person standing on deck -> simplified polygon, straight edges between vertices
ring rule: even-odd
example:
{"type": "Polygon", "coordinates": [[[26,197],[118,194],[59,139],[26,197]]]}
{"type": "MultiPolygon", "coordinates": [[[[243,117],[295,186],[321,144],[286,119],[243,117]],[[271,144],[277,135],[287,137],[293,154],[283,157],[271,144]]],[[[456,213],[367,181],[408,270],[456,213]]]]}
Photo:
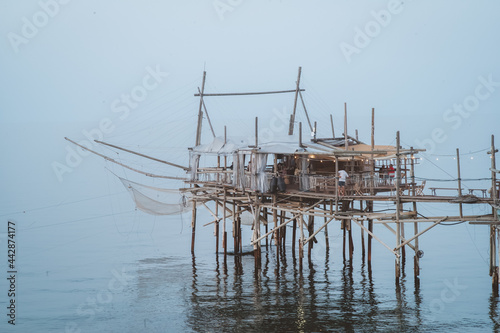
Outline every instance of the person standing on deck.
{"type": "Polygon", "coordinates": [[[344,194],[345,196],[345,186],[347,178],[349,178],[349,176],[345,170],[340,170],[338,173],[339,181],[338,179],[339,190],[339,194],[343,196],[344,194]]]}
{"type": "Polygon", "coordinates": [[[379,170],[379,176],[380,182],[378,183],[383,184],[385,185],[386,179],[385,180],[386,174],[386,169],[385,165],[382,165],[379,170]]]}
{"type": "Polygon", "coordinates": [[[390,164],[388,170],[389,175],[390,179],[390,184],[393,184],[394,176],[395,178],[395,170],[393,164],[390,164]]]}

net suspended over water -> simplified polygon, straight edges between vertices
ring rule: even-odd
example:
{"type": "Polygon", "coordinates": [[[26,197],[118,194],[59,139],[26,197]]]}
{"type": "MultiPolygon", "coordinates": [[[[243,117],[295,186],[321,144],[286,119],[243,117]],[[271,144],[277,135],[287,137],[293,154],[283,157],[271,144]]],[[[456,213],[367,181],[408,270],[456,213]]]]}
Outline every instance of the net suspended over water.
{"type": "Polygon", "coordinates": [[[181,193],[179,190],[154,187],[137,183],[119,177],[121,181],[127,189],[135,202],[136,207],[143,212],[154,215],[168,215],[181,214],[192,209],[192,201],[185,193],[181,193]]]}

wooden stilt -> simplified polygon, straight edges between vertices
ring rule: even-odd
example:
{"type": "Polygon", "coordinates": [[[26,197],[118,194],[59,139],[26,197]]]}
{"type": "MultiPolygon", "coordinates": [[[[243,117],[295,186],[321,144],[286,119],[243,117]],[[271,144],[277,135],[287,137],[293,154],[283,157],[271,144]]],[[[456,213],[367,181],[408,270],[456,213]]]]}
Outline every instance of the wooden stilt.
{"type": "MultiPolygon", "coordinates": [[[[215,252],[218,253],[219,251],[219,221],[216,220],[215,225],[215,231],[214,231],[216,239],[216,248],[215,252]]],[[[217,202],[216,201],[215,208],[216,219],[218,219],[218,210],[219,206],[217,202]]]]}
{"type": "MultiPolygon", "coordinates": [[[[368,257],[368,264],[371,265],[372,257],[372,237],[370,233],[368,236],[368,257]]],[[[373,233],[373,220],[369,219],[368,222],[368,230],[373,233]]]]}
{"type": "Polygon", "coordinates": [[[224,189],[223,202],[223,243],[224,257],[224,261],[225,265],[227,262],[227,238],[226,223],[227,211],[226,207],[227,201],[227,191],[228,190],[224,189]]]}
{"type": "MultiPolygon", "coordinates": [[[[414,242],[414,273],[415,281],[417,281],[420,272],[419,261],[419,240],[417,236],[414,242]]],[[[410,157],[410,166],[411,188],[411,192],[413,197],[417,196],[416,195],[415,171],[415,158],[413,152],[410,157]]],[[[414,222],[414,235],[417,235],[419,233],[418,222],[414,222]]],[[[417,204],[414,200],[412,203],[412,208],[413,212],[417,213],[417,204]]],[[[411,147],[412,152],[414,147],[411,147]]]]}
{"type": "Polygon", "coordinates": [[[396,146],[397,153],[396,151],[396,224],[397,228],[396,235],[396,245],[397,249],[395,263],[395,273],[396,283],[399,284],[400,272],[401,272],[400,268],[401,250],[399,246],[401,243],[401,233],[400,212],[401,208],[400,191],[400,180],[401,176],[400,157],[400,133],[398,130],[397,134],[396,141],[397,148],[396,146]]]}
{"type": "MultiPolygon", "coordinates": [[[[314,232],[314,217],[313,215],[309,215],[308,228],[308,236],[310,237],[314,232]]],[[[310,263],[311,261],[311,259],[312,251],[314,243],[312,239],[308,242],[308,259],[310,263]]]]}
{"type": "MultiPolygon", "coordinates": [[[[324,228],[325,238],[325,243],[326,251],[328,254],[329,250],[329,239],[328,230],[328,226],[327,224],[324,228]]],[[[324,203],[324,210],[326,213],[327,209],[327,203],[324,203]]],[[[328,219],[326,215],[324,218],[324,222],[326,223],[328,219]]],[[[330,214],[332,214],[332,205],[330,205],[330,214]]]]}
{"type": "MultiPolygon", "coordinates": [[[[254,239],[258,239],[260,236],[260,206],[256,203],[254,210],[254,239]]],[[[259,271],[261,267],[261,248],[260,241],[254,244],[254,251],[255,265],[256,271],[259,271]]],[[[259,201],[257,200],[259,199],[255,198],[255,202],[259,201]]]]}
{"type": "Polygon", "coordinates": [[[341,223],[341,227],[343,231],[343,260],[345,263],[346,259],[346,221],[348,220],[343,219],[341,223]]]}
{"type": "MultiPolygon", "coordinates": [[[[362,259],[363,263],[365,259],[365,245],[364,234],[364,230],[365,229],[361,228],[361,237],[362,255],[362,259]]],[[[360,211],[363,211],[363,201],[360,201],[360,211]]],[[[361,224],[364,225],[364,221],[360,221],[361,224]]]]}
{"type": "Polygon", "coordinates": [[[302,260],[304,256],[303,250],[304,242],[304,232],[303,228],[304,224],[304,216],[302,212],[300,213],[299,222],[300,235],[299,244],[299,266],[301,270],[302,268],[302,260]]]}
{"type": "MultiPolygon", "coordinates": [[[[286,228],[282,228],[280,231],[280,240],[281,246],[283,253],[285,253],[286,237],[286,228]]],[[[280,216],[280,224],[281,224],[285,221],[286,217],[286,212],[282,210],[280,216]]]]}
{"type": "MultiPolygon", "coordinates": [[[[499,284],[499,271],[497,253],[497,225],[491,225],[490,228],[490,276],[492,276],[492,288],[495,295],[498,295],[499,284]]],[[[496,205],[497,203],[497,196],[496,171],[496,152],[494,138],[494,134],[491,137],[491,151],[489,152],[491,155],[492,185],[491,197],[496,205]]],[[[496,207],[492,207],[492,212],[494,219],[498,221],[498,216],[496,207]]]]}
{"type": "MultiPolygon", "coordinates": [[[[456,155],[457,163],[457,167],[458,185],[458,194],[460,198],[462,195],[461,173],[460,162],[460,153],[458,147],[456,150],[457,157],[456,155]]],[[[463,210],[462,203],[459,203],[459,215],[462,219],[463,215],[463,210]]]]}
{"type": "Polygon", "coordinates": [[[191,253],[194,254],[195,242],[195,237],[196,223],[197,213],[196,202],[195,200],[193,204],[192,217],[192,232],[191,249],[191,253]]]}
{"type": "Polygon", "coordinates": [[[354,250],[354,246],[352,234],[352,224],[351,220],[348,220],[348,225],[349,243],[349,259],[351,262],[352,263],[353,256],[354,250]]]}
{"type": "MultiPolygon", "coordinates": [[[[265,222],[264,226],[265,230],[265,233],[269,232],[268,231],[268,212],[267,208],[263,208],[263,214],[265,222]]],[[[269,239],[270,238],[266,237],[265,242],[266,250],[268,249],[269,245],[269,239]]]]}

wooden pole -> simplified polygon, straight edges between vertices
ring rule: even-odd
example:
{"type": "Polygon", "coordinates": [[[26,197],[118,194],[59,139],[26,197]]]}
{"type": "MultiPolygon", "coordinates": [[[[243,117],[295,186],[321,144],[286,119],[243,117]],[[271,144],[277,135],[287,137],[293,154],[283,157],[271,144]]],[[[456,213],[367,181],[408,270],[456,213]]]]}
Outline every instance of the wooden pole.
{"type": "Polygon", "coordinates": [[[347,105],[348,104],[344,103],[344,133],[345,149],[347,152],[348,148],[348,140],[347,123],[347,105]]]}
{"type": "Polygon", "coordinates": [[[105,159],[106,160],[124,167],[135,172],[143,174],[149,177],[158,178],[170,179],[181,180],[187,180],[189,179],[179,177],[169,176],[158,175],[149,173],[136,169],[124,164],[117,161],[107,156],[101,154],[90,149],[85,146],[81,145],[66,137],[64,139],[78,146],[84,150],[88,151],[105,159]]]}
{"type": "Polygon", "coordinates": [[[349,258],[352,264],[354,250],[354,246],[352,234],[352,222],[351,220],[347,220],[348,224],[349,246],[349,258]]]}
{"type": "Polygon", "coordinates": [[[193,202],[192,219],[192,236],[191,249],[191,253],[194,254],[195,243],[195,239],[196,221],[197,210],[196,205],[196,201],[193,202]]]}
{"type": "Polygon", "coordinates": [[[300,90],[300,89],[298,90],[299,94],[302,104],[302,105],[304,109],[307,120],[311,131],[313,131],[307,110],[303,99],[302,94],[300,90]]]}
{"type": "Polygon", "coordinates": [[[298,76],[296,84],[296,89],[294,101],[293,112],[290,119],[289,130],[288,135],[293,135],[295,118],[297,103],[299,93],[300,89],[300,83],[301,71],[301,67],[299,67],[298,72],[298,76]]]}
{"type": "Polygon", "coordinates": [[[302,124],[303,123],[299,122],[299,147],[303,147],[302,140],[302,124]]]}
{"type": "MultiPolygon", "coordinates": [[[[414,276],[416,279],[419,275],[420,270],[419,263],[419,256],[418,258],[419,251],[419,247],[418,236],[414,243],[414,276]]],[[[410,173],[412,190],[412,196],[415,197],[416,195],[415,171],[415,164],[414,162],[415,158],[413,152],[411,155],[410,173]]],[[[414,235],[417,235],[419,232],[418,222],[414,222],[414,235]]],[[[413,212],[417,213],[417,205],[416,201],[413,201],[413,212]]],[[[413,147],[410,148],[413,150],[413,147]]]]}
{"type": "MultiPolygon", "coordinates": [[[[203,108],[205,112],[209,126],[211,130],[213,137],[215,138],[216,136],[213,128],[212,125],[207,109],[203,99],[202,100],[203,108]]],[[[201,92],[199,88],[198,89],[200,96],[204,95],[201,92]]]]}
{"type": "MultiPolygon", "coordinates": [[[[314,215],[309,215],[307,228],[309,238],[314,232],[314,215]]],[[[314,243],[312,239],[308,241],[308,261],[311,262],[312,252],[313,247],[314,243]]]]}
{"type": "Polygon", "coordinates": [[[341,225],[343,233],[343,260],[345,263],[346,259],[346,221],[348,220],[342,219],[341,225]]]}
{"type": "MultiPolygon", "coordinates": [[[[490,274],[492,277],[492,285],[494,294],[498,295],[499,283],[499,268],[497,262],[497,244],[496,240],[497,236],[497,225],[490,225],[490,274]]],[[[494,170],[496,169],[496,152],[494,138],[494,135],[491,136],[491,154],[492,185],[491,198],[495,204],[497,202],[497,196],[496,173],[494,170]]],[[[498,221],[497,209],[494,207],[492,207],[492,213],[495,221],[498,221]]]]}
{"type": "MultiPolygon", "coordinates": [[[[458,184],[458,194],[460,198],[462,195],[462,189],[461,176],[460,159],[460,155],[459,148],[457,148],[456,151],[457,166],[458,184]]],[[[462,219],[463,215],[463,210],[462,203],[459,203],[459,215],[462,219]]]]}
{"type": "MultiPolygon", "coordinates": [[[[279,236],[280,234],[280,244],[284,254],[285,251],[286,239],[286,228],[282,228],[280,231],[279,236]]],[[[280,213],[280,223],[284,223],[282,222],[285,221],[286,217],[286,212],[282,210],[280,213]]]]}
{"type": "MultiPolygon", "coordinates": [[[[266,235],[268,231],[268,210],[267,208],[263,208],[263,214],[265,221],[265,226],[264,224],[265,230],[266,235]]],[[[270,238],[266,237],[265,241],[266,247],[266,251],[269,247],[269,239],[270,238]]]]}
{"type": "Polygon", "coordinates": [[[299,223],[300,234],[299,245],[299,266],[302,270],[302,260],[304,255],[303,250],[304,242],[304,232],[303,228],[304,222],[304,217],[303,212],[300,212],[299,223]]]}
{"type": "Polygon", "coordinates": [[[332,138],[335,138],[334,124],[333,120],[333,116],[330,114],[331,127],[332,133],[332,138]]]}
{"type": "MultiPolygon", "coordinates": [[[[361,228],[361,236],[362,254],[362,260],[364,263],[365,255],[365,243],[364,230],[365,229],[361,228]]],[[[363,202],[364,201],[360,200],[360,210],[362,213],[363,209],[363,202]]],[[[363,225],[364,225],[364,221],[359,222],[363,225]]]]}
{"type": "MultiPolygon", "coordinates": [[[[254,239],[258,239],[260,236],[260,207],[257,203],[255,206],[254,217],[254,239]]],[[[260,241],[254,244],[254,249],[255,267],[257,272],[260,269],[261,265],[261,257],[260,259],[261,250],[260,241]]],[[[257,201],[257,197],[255,201],[256,203],[257,201]]]]}
{"type": "Polygon", "coordinates": [[[227,239],[226,222],[227,214],[226,210],[227,198],[227,190],[228,189],[224,188],[223,201],[223,240],[224,258],[224,262],[226,262],[227,254],[227,239]]]}
{"type": "MultiPolygon", "coordinates": [[[[324,221],[325,225],[324,229],[325,237],[325,243],[327,254],[329,250],[329,237],[328,232],[327,217],[325,213],[324,221]]],[[[324,206],[324,210],[326,213],[327,209],[327,204],[325,201],[324,206]]],[[[331,208],[330,210],[330,214],[332,214],[331,208]]]]}
{"type": "Polygon", "coordinates": [[[179,168],[180,168],[186,171],[189,170],[189,167],[186,167],[176,164],[166,161],[162,160],[143,154],[130,150],[114,145],[102,141],[96,140],[94,140],[95,142],[112,147],[129,153],[133,154],[152,160],[165,164],[179,168]]]}
{"type": "MultiPolygon", "coordinates": [[[[232,93],[215,93],[203,94],[204,97],[210,97],[217,96],[215,97],[230,96],[240,96],[257,95],[272,94],[291,93],[296,92],[296,89],[292,90],[276,91],[254,92],[250,92],[232,93]]],[[[193,95],[196,97],[200,96],[200,94],[198,93],[193,95]]],[[[305,89],[299,89],[299,91],[305,91],[305,89]]]]}
{"type": "Polygon", "coordinates": [[[201,144],[201,138],[202,124],[203,114],[202,110],[203,102],[203,97],[205,85],[206,77],[206,71],[203,72],[202,86],[200,94],[200,101],[199,106],[198,121],[197,126],[196,139],[195,146],[197,146],[201,144]]]}
{"type": "Polygon", "coordinates": [[[375,133],[375,110],[376,109],[372,108],[371,121],[371,158],[370,187],[370,194],[374,196],[375,176],[375,164],[373,150],[374,152],[375,141],[374,137],[375,133]]]}
{"type": "Polygon", "coordinates": [[[397,253],[395,265],[396,273],[396,283],[400,284],[399,283],[400,273],[400,257],[401,251],[399,247],[401,243],[401,227],[400,216],[401,210],[400,187],[401,169],[400,160],[400,133],[401,132],[397,131],[396,144],[397,144],[396,151],[396,222],[397,230],[396,239],[397,253]]]}
{"type": "MultiPolygon", "coordinates": [[[[372,249],[372,235],[371,235],[373,232],[373,221],[372,219],[368,219],[368,244],[368,265],[369,269],[371,269],[372,249]]],[[[373,202],[371,201],[366,203],[368,204],[368,212],[373,212],[373,202]]]]}
{"type": "Polygon", "coordinates": [[[214,232],[216,237],[216,251],[214,252],[218,253],[219,251],[219,225],[218,214],[219,206],[217,202],[216,201],[215,210],[216,219],[215,224],[215,228],[214,232]]]}
{"type": "Polygon", "coordinates": [[[255,148],[258,148],[258,117],[256,117],[255,120],[255,148]]]}

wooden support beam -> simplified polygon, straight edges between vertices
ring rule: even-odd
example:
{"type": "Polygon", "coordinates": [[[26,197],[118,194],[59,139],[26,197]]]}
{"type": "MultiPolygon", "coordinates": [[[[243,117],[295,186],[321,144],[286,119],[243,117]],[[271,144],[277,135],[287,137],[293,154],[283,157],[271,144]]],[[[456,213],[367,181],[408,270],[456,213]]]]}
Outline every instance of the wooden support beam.
{"type": "Polygon", "coordinates": [[[305,243],[307,243],[311,242],[320,231],[324,228],[325,228],[325,233],[327,229],[327,225],[335,218],[333,217],[329,218],[331,219],[326,220],[326,216],[325,218],[326,222],[319,228],[316,231],[309,235],[309,236],[305,241],[305,243]]]}
{"type": "Polygon", "coordinates": [[[203,118],[203,114],[202,109],[204,92],[206,77],[206,71],[203,72],[202,86],[200,94],[199,93],[200,98],[197,127],[196,136],[195,146],[199,146],[201,143],[202,122],[203,118]]]}
{"type": "Polygon", "coordinates": [[[440,220],[435,222],[434,223],[434,224],[423,230],[417,234],[406,240],[397,246],[394,250],[398,250],[402,247],[408,244],[412,241],[417,238],[421,235],[433,228],[441,223],[441,222],[446,221],[447,218],[444,218],[440,220]]]}
{"type": "Polygon", "coordinates": [[[356,224],[362,228],[370,235],[385,247],[392,253],[397,257],[399,256],[399,253],[398,253],[391,248],[379,238],[371,231],[367,229],[364,225],[361,225],[361,223],[355,220],[353,220],[356,224]]]}
{"type": "Polygon", "coordinates": [[[190,168],[173,163],[163,160],[158,159],[147,155],[143,154],[130,150],[114,145],[102,141],[96,140],[94,140],[95,142],[114,148],[133,154],[152,160],[165,164],[179,168],[184,169],[182,170],[188,171],[190,168]]]}
{"type": "Polygon", "coordinates": [[[299,67],[298,72],[298,77],[296,83],[296,88],[294,101],[293,112],[290,119],[289,130],[288,135],[293,135],[295,118],[296,111],[297,105],[297,101],[300,90],[300,83],[301,71],[301,67],[299,67]]]}
{"type": "Polygon", "coordinates": [[[96,152],[82,145],[81,145],[66,137],[65,136],[65,140],[66,140],[85,150],[90,152],[103,158],[106,160],[124,167],[135,172],[143,174],[149,177],[158,178],[170,179],[181,180],[187,181],[188,179],[181,177],[177,177],[158,175],[150,173],[147,173],[143,171],[136,169],[124,164],[117,161],[109,157],[102,154],[96,152]]]}
{"type": "Polygon", "coordinates": [[[305,103],[303,99],[303,97],[300,90],[298,90],[299,94],[302,104],[303,107],[305,112],[306,118],[308,122],[311,132],[313,131],[313,127],[311,125],[311,121],[310,121],[308,113],[306,108],[305,103]]]}
{"type": "MultiPolygon", "coordinates": [[[[295,89],[293,90],[272,91],[260,92],[253,92],[233,93],[211,93],[203,94],[203,97],[212,97],[217,96],[215,97],[232,96],[239,96],[256,95],[275,94],[288,93],[292,93],[298,91],[295,89]]],[[[195,97],[199,97],[200,93],[196,94],[194,94],[195,97]]],[[[305,91],[305,89],[300,89],[300,91],[305,91]]]]}
{"type": "MultiPolygon", "coordinates": [[[[202,100],[203,108],[205,112],[209,126],[211,130],[213,137],[215,138],[216,136],[213,128],[212,125],[207,109],[203,99],[202,100]]],[[[203,94],[201,92],[200,88],[198,86],[198,91],[201,97],[203,94]]]]}
{"type": "MultiPolygon", "coordinates": [[[[395,230],[390,226],[386,223],[383,223],[383,225],[395,235],[397,234],[395,230]]],[[[406,244],[415,251],[415,247],[410,243],[406,244]]],[[[402,237],[402,241],[405,241],[404,237],[403,239],[402,237]]]]}

